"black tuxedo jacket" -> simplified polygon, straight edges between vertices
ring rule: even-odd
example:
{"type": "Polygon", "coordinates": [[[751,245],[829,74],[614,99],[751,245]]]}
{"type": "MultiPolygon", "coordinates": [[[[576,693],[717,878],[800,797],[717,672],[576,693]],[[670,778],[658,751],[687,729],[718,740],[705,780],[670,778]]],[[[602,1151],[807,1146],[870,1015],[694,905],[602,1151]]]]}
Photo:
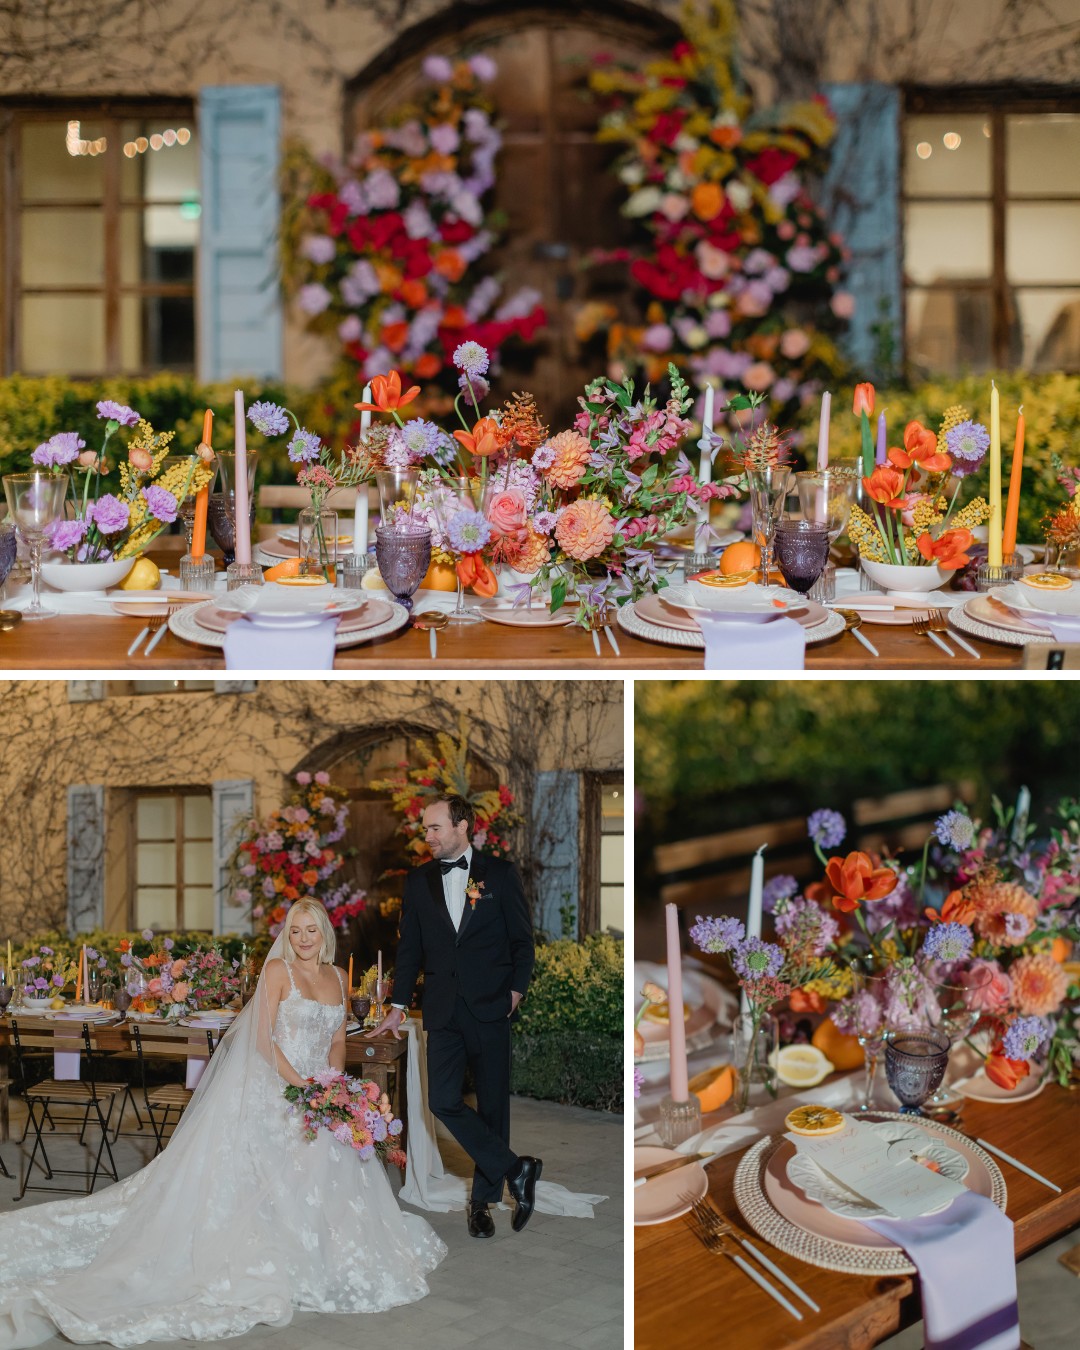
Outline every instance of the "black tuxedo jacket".
{"type": "Polygon", "coordinates": [[[438,862],[429,862],[410,873],[405,883],[392,1001],[409,1007],[420,969],[424,971],[423,1023],[426,1030],[442,1028],[450,1021],[456,998],[460,996],[478,1021],[491,1022],[506,1018],[511,1008],[511,990],[526,994],[534,963],[533,929],[520,877],[513,863],[474,850],[469,875],[481,890],[474,907],[467,897],[460,929],[455,931],[444,896],[442,877],[438,862]]]}

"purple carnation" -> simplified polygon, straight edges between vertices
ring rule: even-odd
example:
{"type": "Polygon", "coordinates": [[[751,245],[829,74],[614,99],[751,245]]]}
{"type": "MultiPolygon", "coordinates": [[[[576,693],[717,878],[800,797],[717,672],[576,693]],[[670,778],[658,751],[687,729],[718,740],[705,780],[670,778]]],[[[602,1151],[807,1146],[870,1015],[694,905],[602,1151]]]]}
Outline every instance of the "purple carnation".
{"type": "Polygon", "coordinates": [[[41,467],[59,467],[70,463],[77,458],[79,451],[85,448],[85,442],[74,432],[62,432],[54,435],[47,441],[37,446],[31,456],[32,463],[41,467]]]}
{"type": "Polygon", "coordinates": [[[535,515],[532,521],[533,528],[542,535],[551,535],[558,521],[558,514],[552,511],[542,510],[535,515]]]}
{"type": "Polygon", "coordinates": [[[973,934],[969,927],[961,923],[949,922],[936,924],[929,929],[923,943],[922,955],[928,959],[946,962],[952,962],[964,959],[970,955],[973,947],[973,934]]]}
{"type": "Polygon", "coordinates": [[[111,400],[101,400],[96,405],[98,417],[117,422],[121,426],[135,426],[140,419],[140,415],[134,410],[128,406],[119,404],[111,400]]]}
{"type": "Polygon", "coordinates": [[[46,531],[51,546],[55,549],[61,551],[66,551],[79,545],[85,537],[89,527],[87,522],[83,520],[73,520],[59,519],[52,522],[46,531]]]}
{"type": "Polygon", "coordinates": [[[812,841],[824,850],[838,847],[846,835],[846,823],[841,813],[828,809],[819,809],[810,815],[807,822],[808,834],[812,841]]]}
{"type": "Polygon", "coordinates": [[[297,302],[300,309],[310,316],[316,316],[328,308],[333,298],[331,293],[323,284],[315,282],[301,286],[297,294],[297,302]]]}
{"type": "Polygon", "coordinates": [[[745,926],[739,919],[727,916],[706,919],[699,915],[696,922],[689,930],[690,938],[700,950],[718,954],[730,951],[745,938],[745,926]]]}
{"type": "Polygon", "coordinates": [[[252,425],[264,435],[273,436],[282,434],[288,429],[289,419],[285,409],[269,401],[257,401],[248,408],[247,416],[252,425]]]}
{"type": "Polygon", "coordinates": [[[301,427],[294,434],[287,447],[289,459],[295,463],[307,463],[318,459],[321,446],[320,438],[315,434],[301,427]]]}
{"type": "Polygon", "coordinates": [[[104,494],[96,502],[89,504],[88,513],[102,535],[114,534],[126,527],[129,522],[130,512],[128,505],[112,494],[104,494]]]}
{"type": "Polygon", "coordinates": [[[1006,1057],[1013,1060],[1030,1060],[1038,1053],[1047,1037],[1047,1029],[1038,1017],[1029,1016],[1017,1018],[1008,1029],[1003,1039],[1003,1050],[1006,1057]]]}
{"type": "Polygon", "coordinates": [[[305,236],[301,244],[301,253],[308,260],[317,265],[324,265],[332,262],[336,254],[337,245],[332,237],[325,235],[313,234],[305,236]]]}
{"type": "Polygon", "coordinates": [[[764,978],[775,978],[783,967],[784,959],[783,950],[776,944],[764,942],[761,938],[752,936],[743,940],[733,949],[732,962],[734,969],[743,980],[754,981],[764,978]]]}
{"type": "Polygon", "coordinates": [[[958,477],[964,477],[972,474],[980,468],[990,446],[990,437],[986,428],[980,424],[967,420],[948,430],[945,435],[946,447],[953,460],[951,472],[958,477]]]}
{"type": "Polygon", "coordinates": [[[168,490],[155,485],[142,489],[142,494],[145,499],[149,513],[156,519],[165,524],[172,523],[177,517],[178,505],[176,497],[168,490]]]}

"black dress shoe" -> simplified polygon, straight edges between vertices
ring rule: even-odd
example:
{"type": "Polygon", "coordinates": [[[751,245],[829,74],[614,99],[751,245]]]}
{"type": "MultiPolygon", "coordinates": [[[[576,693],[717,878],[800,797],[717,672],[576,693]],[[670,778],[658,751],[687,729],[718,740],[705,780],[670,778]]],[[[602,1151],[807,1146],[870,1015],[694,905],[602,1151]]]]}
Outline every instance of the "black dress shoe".
{"type": "Polygon", "coordinates": [[[494,1225],[486,1204],[476,1205],[470,1204],[468,1208],[468,1232],[475,1238],[489,1238],[495,1235],[494,1225]]]}
{"type": "Polygon", "coordinates": [[[519,1232],[524,1228],[532,1214],[535,1201],[535,1185],[542,1172],[542,1160],[533,1157],[523,1156],[519,1158],[519,1168],[514,1176],[507,1175],[507,1184],[511,1195],[517,1204],[512,1220],[512,1231],[519,1232]]]}

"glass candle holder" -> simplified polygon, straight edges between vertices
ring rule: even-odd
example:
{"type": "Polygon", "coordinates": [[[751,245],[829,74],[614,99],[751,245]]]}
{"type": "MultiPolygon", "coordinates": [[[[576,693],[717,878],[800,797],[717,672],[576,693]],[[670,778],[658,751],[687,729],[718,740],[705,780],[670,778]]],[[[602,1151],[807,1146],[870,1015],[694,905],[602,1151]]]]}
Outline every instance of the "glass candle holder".
{"type": "Polygon", "coordinates": [[[670,1095],[665,1096],[660,1103],[660,1116],[657,1125],[657,1131],[664,1145],[670,1148],[675,1147],[701,1130],[701,1112],[699,1099],[694,1093],[690,1093],[688,1102],[675,1102],[670,1095]]]}
{"type": "Polygon", "coordinates": [[[185,590],[212,592],[215,587],[216,567],[214,558],[208,554],[204,554],[199,559],[188,553],[180,559],[179,569],[181,588],[185,590]]]}
{"type": "Polygon", "coordinates": [[[976,587],[979,592],[984,592],[1020,579],[1023,575],[1024,565],[1022,558],[1017,554],[1004,555],[1001,566],[992,566],[987,562],[981,562],[976,571],[976,587]]]}
{"type": "Polygon", "coordinates": [[[262,585],[264,581],[263,569],[258,563],[242,564],[233,561],[226,570],[226,585],[228,592],[246,585],[262,585]]]}
{"type": "Polygon", "coordinates": [[[363,579],[374,565],[374,560],[369,554],[345,554],[338,557],[336,575],[337,586],[342,589],[355,590],[363,588],[363,579]]]}

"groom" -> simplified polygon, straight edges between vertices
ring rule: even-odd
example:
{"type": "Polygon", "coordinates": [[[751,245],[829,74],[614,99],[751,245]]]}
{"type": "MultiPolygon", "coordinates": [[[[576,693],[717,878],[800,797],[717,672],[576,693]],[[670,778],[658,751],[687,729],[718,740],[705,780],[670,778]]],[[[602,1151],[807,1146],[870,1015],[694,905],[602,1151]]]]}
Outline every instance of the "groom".
{"type": "Polygon", "coordinates": [[[427,1036],[429,1106],[476,1164],[467,1215],[470,1235],[482,1239],[495,1234],[488,1205],[501,1201],[504,1179],[516,1204],[511,1228],[520,1232],[531,1217],[542,1160],[515,1154],[509,1147],[510,1075],[510,1020],[526,992],[534,964],[532,925],[520,878],[514,864],[472,849],[475,812],[466,798],[451,796],[436,800],[423,812],[423,829],[433,860],[411,872],[405,883],[391,1010],[371,1036],[390,1029],[397,1038],[421,968],[424,973],[423,1023],[427,1036]],[[478,1102],[475,1111],[462,1100],[465,1067],[471,1068],[478,1102]]]}

